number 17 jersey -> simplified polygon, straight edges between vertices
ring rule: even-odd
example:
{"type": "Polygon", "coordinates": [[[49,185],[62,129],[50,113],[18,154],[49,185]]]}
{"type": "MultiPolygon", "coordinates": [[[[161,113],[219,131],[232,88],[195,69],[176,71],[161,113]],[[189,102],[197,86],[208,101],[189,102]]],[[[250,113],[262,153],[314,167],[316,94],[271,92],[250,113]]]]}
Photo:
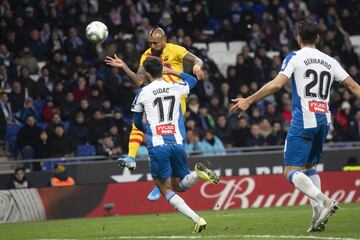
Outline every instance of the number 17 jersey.
{"type": "Polygon", "coordinates": [[[288,54],[284,60],[279,73],[284,75],[291,79],[292,87],[292,118],[291,125],[295,127],[310,128],[314,128],[320,125],[326,125],[331,123],[331,115],[329,109],[329,101],[332,83],[335,81],[340,82],[344,81],[349,75],[335,59],[314,48],[305,47],[300,50],[288,54]]]}
{"type": "Polygon", "coordinates": [[[146,119],[145,130],[147,145],[149,147],[153,147],[166,144],[184,144],[185,136],[185,127],[180,105],[180,100],[183,95],[189,94],[190,88],[187,82],[167,82],[164,80],[155,80],[140,90],[134,100],[132,107],[132,112],[145,112],[146,119]]]}

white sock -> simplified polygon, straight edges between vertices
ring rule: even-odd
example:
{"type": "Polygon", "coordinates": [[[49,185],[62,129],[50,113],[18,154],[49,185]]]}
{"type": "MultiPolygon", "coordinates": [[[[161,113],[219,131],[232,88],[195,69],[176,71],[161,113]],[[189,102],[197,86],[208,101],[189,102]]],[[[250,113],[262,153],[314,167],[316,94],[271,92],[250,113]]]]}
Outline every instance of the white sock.
{"type": "Polygon", "coordinates": [[[183,199],[172,191],[171,191],[165,196],[168,201],[176,210],[180,212],[185,216],[193,220],[194,223],[196,223],[199,221],[200,217],[187,205],[183,199]]]}
{"type": "Polygon", "coordinates": [[[302,172],[300,171],[295,171],[292,176],[292,182],[295,186],[297,188],[306,195],[313,200],[320,206],[326,202],[330,201],[330,199],[317,188],[313,183],[311,179],[302,172]]]}
{"type": "MultiPolygon", "coordinates": [[[[321,191],[321,182],[320,178],[318,174],[313,174],[315,175],[308,176],[312,182],[315,186],[316,187],[321,191]]],[[[311,206],[314,208],[318,206],[319,206],[317,202],[311,199],[310,200],[311,206]]]]}
{"type": "Polygon", "coordinates": [[[196,173],[197,172],[193,171],[192,172],[184,177],[181,181],[179,185],[179,187],[185,190],[189,189],[190,188],[196,183],[199,178],[196,173]]]}

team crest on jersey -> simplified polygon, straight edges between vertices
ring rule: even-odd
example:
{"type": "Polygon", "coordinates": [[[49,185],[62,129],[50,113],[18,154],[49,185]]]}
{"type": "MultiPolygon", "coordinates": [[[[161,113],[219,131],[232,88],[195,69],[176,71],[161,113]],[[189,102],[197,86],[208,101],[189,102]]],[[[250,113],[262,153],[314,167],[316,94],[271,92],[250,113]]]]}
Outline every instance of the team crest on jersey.
{"type": "Polygon", "coordinates": [[[163,124],[165,125],[160,125],[156,126],[156,131],[157,135],[161,135],[159,136],[165,135],[176,134],[175,127],[175,125],[173,124],[163,124]]]}
{"type": "Polygon", "coordinates": [[[168,61],[169,57],[170,56],[165,56],[163,59],[164,63],[166,61],[168,61]]]}
{"type": "Polygon", "coordinates": [[[319,113],[328,113],[328,110],[327,103],[318,101],[310,101],[308,102],[309,110],[310,112],[319,113]]]}

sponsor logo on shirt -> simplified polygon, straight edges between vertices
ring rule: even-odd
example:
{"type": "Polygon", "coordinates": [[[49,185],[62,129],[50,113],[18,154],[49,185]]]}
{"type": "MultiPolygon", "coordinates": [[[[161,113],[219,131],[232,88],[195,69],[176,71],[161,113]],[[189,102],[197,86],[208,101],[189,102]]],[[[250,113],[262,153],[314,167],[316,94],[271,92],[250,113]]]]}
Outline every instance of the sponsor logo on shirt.
{"type": "Polygon", "coordinates": [[[160,125],[156,126],[156,134],[161,136],[164,135],[176,134],[175,127],[175,125],[173,124],[163,124],[165,125],[160,125]]]}
{"type": "Polygon", "coordinates": [[[308,102],[309,110],[310,112],[319,113],[328,113],[328,110],[327,103],[318,101],[310,101],[308,102]]]}

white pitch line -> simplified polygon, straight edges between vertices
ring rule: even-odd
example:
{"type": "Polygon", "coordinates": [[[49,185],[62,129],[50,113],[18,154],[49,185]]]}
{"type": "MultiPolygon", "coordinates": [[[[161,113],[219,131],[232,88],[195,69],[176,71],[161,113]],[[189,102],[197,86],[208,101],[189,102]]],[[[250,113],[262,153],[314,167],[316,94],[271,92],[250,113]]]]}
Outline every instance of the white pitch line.
{"type": "MultiPolygon", "coordinates": [[[[177,235],[173,236],[114,236],[98,238],[93,238],[96,240],[101,240],[124,239],[230,239],[237,238],[235,239],[244,238],[264,238],[287,239],[306,239],[327,240],[360,240],[360,239],[356,238],[336,237],[321,237],[309,235],[223,235],[201,236],[196,236],[186,235],[182,236],[180,235],[176,236],[177,235]]],[[[51,238],[42,238],[36,240],[79,240],[81,239],[51,238]]]]}

